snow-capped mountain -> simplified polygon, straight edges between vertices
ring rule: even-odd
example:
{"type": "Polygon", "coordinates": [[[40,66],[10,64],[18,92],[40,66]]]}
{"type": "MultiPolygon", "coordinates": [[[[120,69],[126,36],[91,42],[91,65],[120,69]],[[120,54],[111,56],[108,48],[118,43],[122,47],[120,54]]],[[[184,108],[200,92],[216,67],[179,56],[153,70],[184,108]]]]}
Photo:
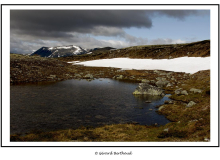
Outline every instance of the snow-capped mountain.
{"type": "Polygon", "coordinates": [[[88,53],[87,51],[83,49],[79,46],[71,45],[67,46],[63,46],[53,47],[43,47],[31,54],[32,55],[36,55],[36,54],[41,56],[42,57],[63,57],[75,55],[79,55],[88,53]]]}

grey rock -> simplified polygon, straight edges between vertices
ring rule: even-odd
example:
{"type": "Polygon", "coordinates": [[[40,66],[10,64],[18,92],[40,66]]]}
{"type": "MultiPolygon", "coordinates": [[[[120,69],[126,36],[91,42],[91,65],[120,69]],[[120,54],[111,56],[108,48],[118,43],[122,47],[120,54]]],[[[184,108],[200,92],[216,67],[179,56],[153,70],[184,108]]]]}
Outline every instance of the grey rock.
{"type": "Polygon", "coordinates": [[[147,95],[145,94],[149,95],[158,96],[156,95],[163,96],[165,95],[163,90],[154,86],[150,85],[147,83],[139,83],[139,85],[133,93],[134,94],[136,95],[137,93],[137,95],[142,94],[147,95]]]}
{"type": "Polygon", "coordinates": [[[191,101],[187,104],[186,108],[187,107],[191,107],[196,104],[195,102],[191,101]]]}
{"type": "Polygon", "coordinates": [[[167,79],[168,77],[170,80],[171,76],[172,75],[167,75],[167,79]]]}
{"type": "Polygon", "coordinates": [[[189,75],[185,73],[183,76],[185,77],[189,75]]]}
{"type": "Polygon", "coordinates": [[[184,95],[188,95],[188,92],[185,90],[184,90],[180,92],[182,93],[180,94],[184,95]]]}
{"type": "Polygon", "coordinates": [[[175,94],[178,95],[188,95],[188,92],[187,91],[182,89],[183,88],[178,88],[180,89],[175,90],[175,94]]]}
{"type": "Polygon", "coordinates": [[[116,79],[123,79],[125,77],[122,75],[118,75],[120,76],[116,76],[116,79]]]}
{"type": "Polygon", "coordinates": [[[93,79],[94,78],[92,74],[87,74],[83,77],[86,78],[93,79]]]}
{"type": "Polygon", "coordinates": [[[169,82],[170,81],[162,80],[164,79],[158,81],[155,83],[158,87],[162,87],[161,88],[166,86],[169,82]]]}
{"type": "Polygon", "coordinates": [[[198,93],[202,93],[202,90],[193,88],[192,89],[191,87],[190,92],[198,93]]]}
{"type": "Polygon", "coordinates": [[[56,78],[56,75],[50,75],[50,77],[56,78]]]}
{"type": "Polygon", "coordinates": [[[142,79],[142,81],[140,82],[145,83],[149,83],[150,81],[146,79],[142,79]]]}
{"type": "Polygon", "coordinates": [[[168,83],[166,87],[170,87],[174,85],[172,83],[168,83]]]}
{"type": "Polygon", "coordinates": [[[164,108],[166,108],[164,106],[160,106],[158,110],[159,111],[160,111],[164,108]]]}
{"type": "Polygon", "coordinates": [[[56,77],[56,75],[50,75],[50,76],[46,78],[50,79],[55,79],[56,77]]]}
{"type": "Polygon", "coordinates": [[[167,128],[162,131],[167,132],[169,131],[169,128],[167,128]]]}
{"type": "Polygon", "coordinates": [[[174,103],[171,99],[169,102],[169,104],[173,104],[174,103]]]}
{"type": "Polygon", "coordinates": [[[122,69],[115,71],[117,72],[124,72],[124,70],[120,70],[122,69]]]}

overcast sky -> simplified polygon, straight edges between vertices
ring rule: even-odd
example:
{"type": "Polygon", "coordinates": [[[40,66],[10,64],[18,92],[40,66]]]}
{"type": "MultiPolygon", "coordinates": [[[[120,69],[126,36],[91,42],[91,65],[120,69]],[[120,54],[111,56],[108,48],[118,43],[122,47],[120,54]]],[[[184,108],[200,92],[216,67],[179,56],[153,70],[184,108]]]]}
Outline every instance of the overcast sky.
{"type": "Polygon", "coordinates": [[[10,47],[11,53],[30,53],[42,47],[49,47],[65,45],[78,45],[84,48],[104,47],[108,46],[118,48],[138,45],[159,44],[169,44],[190,42],[210,39],[210,10],[10,10],[10,47]]]}

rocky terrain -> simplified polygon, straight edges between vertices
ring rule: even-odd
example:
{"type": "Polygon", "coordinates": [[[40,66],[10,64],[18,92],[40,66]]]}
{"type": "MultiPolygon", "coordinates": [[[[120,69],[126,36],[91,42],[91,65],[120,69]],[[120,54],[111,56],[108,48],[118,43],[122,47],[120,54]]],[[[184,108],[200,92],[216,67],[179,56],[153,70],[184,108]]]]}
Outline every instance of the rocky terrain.
{"type": "Polygon", "coordinates": [[[63,58],[45,58],[37,56],[28,56],[13,54],[10,55],[10,77],[11,85],[16,85],[20,83],[28,83],[51,82],[59,81],[69,79],[86,79],[90,81],[96,78],[110,78],[122,81],[130,81],[140,83],[135,92],[139,94],[142,92],[160,93],[160,95],[169,94],[171,100],[166,102],[161,106],[157,106],[159,114],[163,114],[172,122],[164,126],[144,126],[132,124],[122,124],[107,126],[96,128],[83,128],[76,130],[61,131],[45,133],[32,133],[23,137],[19,135],[11,135],[11,141],[210,141],[210,70],[200,71],[194,74],[189,74],[181,72],[175,72],[156,70],[122,70],[117,68],[99,67],[87,67],[80,65],[73,65],[65,62],[72,60],[83,60],[103,58],[115,56],[120,57],[126,56],[138,58],[172,58],[184,56],[210,56],[210,41],[203,41],[195,43],[182,45],[147,46],[132,47],[121,50],[108,51],[108,52],[86,55],[82,55],[63,58]]]}

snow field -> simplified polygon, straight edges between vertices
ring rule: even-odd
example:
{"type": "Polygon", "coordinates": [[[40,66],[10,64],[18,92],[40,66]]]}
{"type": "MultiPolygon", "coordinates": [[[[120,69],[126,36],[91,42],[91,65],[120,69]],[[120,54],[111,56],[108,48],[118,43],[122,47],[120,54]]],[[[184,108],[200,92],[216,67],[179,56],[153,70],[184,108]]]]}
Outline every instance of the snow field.
{"type": "MultiPolygon", "coordinates": [[[[203,57],[205,58],[197,57],[179,57],[181,58],[167,59],[137,59],[123,58],[103,59],[90,61],[80,62],[76,62],[72,64],[78,65],[77,64],[86,66],[103,67],[110,67],[119,68],[127,70],[131,69],[142,70],[161,70],[179,72],[191,73],[192,74],[197,72],[201,70],[209,70],[210,68],[210,57],[203,57]]],[[[72,62],[67,62],[70,63],[72,62]]]]}

